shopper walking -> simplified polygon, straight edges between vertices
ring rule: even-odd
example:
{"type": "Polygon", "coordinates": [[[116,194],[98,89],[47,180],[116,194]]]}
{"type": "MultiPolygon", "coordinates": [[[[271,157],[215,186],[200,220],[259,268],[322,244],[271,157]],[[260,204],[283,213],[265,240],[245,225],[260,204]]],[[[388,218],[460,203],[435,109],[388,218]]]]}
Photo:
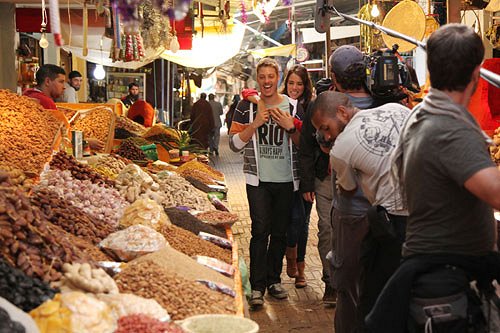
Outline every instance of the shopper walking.
{"type": "Polygon", "coordinates": [[[198,101],[193,104],[190,117],[191,123],[190,131],[192,139],[203,148],[205,149],[209,148],[209,142],[214,126],[214,120],[211,106],[206,100],[207,95],[205,93],[201,93],[198,101]]]}
{"type": "Polygon", "coordinates": [[[220,133],[220,129],[222,125],[220,116],[223,115],[223,110],[222,106],[220,102],[215,101],[215,94],[209,94],[209,103],[211,107],[213,116],[214,126],[210,138],[209,146],[211,155],[213,153],[218,156],[219,154],[218,147],[219,149],[220,133]]]}
{"type": "Polygon", "coordinates": [[[286,231],[290,220],[293,191],[298,189],[298,167],[294,143],[298,144],[299,137],[293,119],[302,115],[301,107],[293,100],[284,95],[278,93],[279,67],[276,61],[268,58],[262,58],[257,65],[257,81],[260,91],[260,97],[267,109],[257,111],[256,105],[244,100],[239,103],[235,111],[230,132],[229,143],[232,150],[238,152],[244,150],[244,170],[248,200],[250,209],[252,236],[250,243],[250,278],[252,293],[249,304],[254,307],[262,306],[264,302],[263,298],[266,288],[270,295],[278,299],[284,299],[289,295],[281,284],[281,274],[286,245],[286,231]]]}
{"type": "Polygon", "coordinates": [[[227,128],[229,134],[229,130],[230,131],[234,114],[236,108],[240,100],[240,96],[238,95],[234,95],[232,102],[227,113],[226,112],[225,121],[227,128]]]}
{"type": "MultiPolygon", "coordinates": [[[[291,220],[287,232],[287,246],[286,250],[287,270],[287,275],[295,279],[295,288],[303,288],[307,286],[305,275],[305,259],[309,225],[310,215],[312,207],[312,201],[306,201],[302,196],[300,191],[295,191],[292,206],[292,211],[291,220]]],[[[312,97],[312,84],[306,68],[300,65],[295,65],[288,70],[284,83],[284,87],[282,93],[297,101],[302,106],[303,110],[307,110],[312,97]]]]}
{"type": "MultiPolygon", "coordinates": [[[[430,77],[431,89],[421,104],[414,109],[402,132],[394,157],[395,177],[403,188],[402,194],[406,196],[409,213],[405,243],[403,247],[403,262],[384,289],[367,321],[371,332],[406,332],[412,286],[419,274],[453,266],[455,271],[464,271],[466,275],[491,286],[491,280],[500,278],[500,260],[495,248],[496,226],[492,207],[500,211],[500,172],[491,160],[487,148],[491,141],[483,132],[467,108],[478,83],[480,67],[484,56],[483,42],[472,28],[458,24],[450,24],[440,28],[431,35],[427,43],[427,65],[430,77]]],[[[463,314],[469,320],[471,311],[463,314]]]]}

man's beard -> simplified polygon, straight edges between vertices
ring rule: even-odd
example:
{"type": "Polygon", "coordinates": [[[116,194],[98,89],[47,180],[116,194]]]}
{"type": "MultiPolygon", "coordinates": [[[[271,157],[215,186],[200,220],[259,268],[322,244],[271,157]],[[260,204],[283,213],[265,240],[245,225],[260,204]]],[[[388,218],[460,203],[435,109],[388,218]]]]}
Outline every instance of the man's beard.
{"type": "Polygon", "coordinates": [[[80,89],[80,87],[76,87],[72,86],[73,87],[75,91],[79,91],[80,89]]]}

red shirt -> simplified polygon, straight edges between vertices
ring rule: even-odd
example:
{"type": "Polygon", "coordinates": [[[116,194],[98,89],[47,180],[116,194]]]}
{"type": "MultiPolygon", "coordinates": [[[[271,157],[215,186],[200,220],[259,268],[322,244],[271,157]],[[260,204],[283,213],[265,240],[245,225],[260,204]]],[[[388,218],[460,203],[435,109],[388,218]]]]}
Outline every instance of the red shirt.
{"type": "Polygon", "coordinates": [[[43,92],[36,88],[31,88],[24,91],[23,95],[32,98],[39,100],[40,104],[46,109],[50,109],[54,110],[57,109],[55,102],[49,97],[43,93],[43,92]]]}

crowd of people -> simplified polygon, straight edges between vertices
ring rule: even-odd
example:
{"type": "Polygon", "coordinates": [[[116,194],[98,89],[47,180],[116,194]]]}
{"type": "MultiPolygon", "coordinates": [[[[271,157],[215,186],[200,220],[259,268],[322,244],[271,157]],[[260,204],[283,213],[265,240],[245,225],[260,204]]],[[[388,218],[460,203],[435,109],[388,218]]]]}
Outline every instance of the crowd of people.
{"type": "Polygon", "coordinates": [[[434,324],[447,332],[479,332],[478,327],[487,324],[486,317],[470,317],[471,310],[477,302],[469,301],[465,307],[457,305],[456,300],[472,298],[468,281],[476,280],[482,296],[494,295],[492,281],[500,277],[500,257],[496,251],[497,228],[492,209],[500,210],[500,172],[490,158],[487,147],[491,140],[484,134],[467,108],[479,80],[479,71],[484,55],[484,47],[479,36],[465,25],[448,24],[432,34],[427,43],[427,60],[431,89],[422,102],[411,110],[403,102],[378,100],[366,85],[366,64],[364,55],[354,46],[340,46],[329,57],[331,79],[320,79],[313,92],[311,81],[305,68],[299,65],[291,67],[284,77],[283,89],[279,93],[280,70],[277,61],[264,57],[257,65],[256,78],[260,93],[244,91],[228,122],[230,149],[243,154],[246,189],[251,221],[250,261],[251,307],[257,309],[263,305],[265,292],[277,299],[287,299],[287,291],[280,282],[284,257],[287,263],[286,274],[295,279],[295,288],[305,287],[304,268],[311,207],[315,200],[318,214],[318,249],[323,264],[324,302],[337,306],[334,320],[335,332],[406,332],[411,324],[417,331],[434,324]],[[466,280],[465,284],[441,282],[466,280]]]}

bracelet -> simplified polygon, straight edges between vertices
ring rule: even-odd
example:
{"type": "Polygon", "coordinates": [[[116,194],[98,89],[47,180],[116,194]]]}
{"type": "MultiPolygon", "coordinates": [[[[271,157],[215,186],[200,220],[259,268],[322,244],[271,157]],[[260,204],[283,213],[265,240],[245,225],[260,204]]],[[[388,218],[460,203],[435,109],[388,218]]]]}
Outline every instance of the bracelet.
{"type": "Polygon", "coordinates": [[[294,125],[291,129],[285,130],[288,134],[294,134],[297,130],[297,129],[294,125]]]}

